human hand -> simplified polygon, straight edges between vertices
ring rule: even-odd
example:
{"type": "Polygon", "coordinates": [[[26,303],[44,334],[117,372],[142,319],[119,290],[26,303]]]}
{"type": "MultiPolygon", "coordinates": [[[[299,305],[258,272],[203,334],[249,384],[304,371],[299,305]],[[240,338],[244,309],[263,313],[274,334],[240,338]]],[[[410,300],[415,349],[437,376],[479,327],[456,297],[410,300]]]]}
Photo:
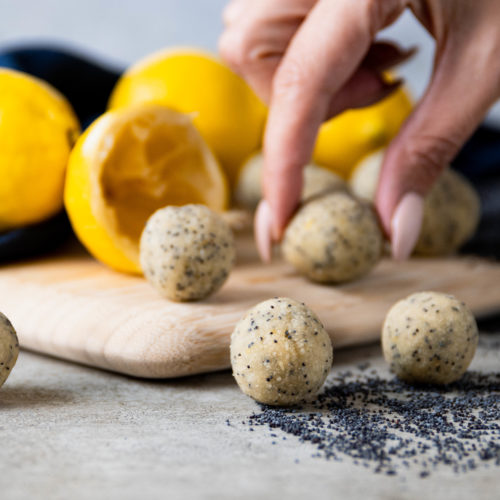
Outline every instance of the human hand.
{"type": "Polygon", "coordinates": [[[406,59],[411,53],[391,44],[374,42],[377,32],[395,21],[408,6],[436,40],[434,74],[424,96],[389,147],[385,157],[376,198],[376,205],[384,229],[392,241],[393,255],[399,259],[408,257],[418,237],[423,213],[423,198],[439,175],[480,122],[489,108],[500,95],[500,2],[481,0],[470,2],[458,0],[249,0],[233,0],[225,10],[226,30],[220,41],[221,54],[235,70],[241,73],[270,106],[264,144],[264,198],[256,214],[256,235],[260,252],[264,259],[270,259],[271,240],[278,241],[299,201],[302,184],[301,169],[310,159],[319,127],[322,122],[346,109],[368,105],[388,95],[399,83],[387,84],[381,75],[382,71],[406,59]]]}

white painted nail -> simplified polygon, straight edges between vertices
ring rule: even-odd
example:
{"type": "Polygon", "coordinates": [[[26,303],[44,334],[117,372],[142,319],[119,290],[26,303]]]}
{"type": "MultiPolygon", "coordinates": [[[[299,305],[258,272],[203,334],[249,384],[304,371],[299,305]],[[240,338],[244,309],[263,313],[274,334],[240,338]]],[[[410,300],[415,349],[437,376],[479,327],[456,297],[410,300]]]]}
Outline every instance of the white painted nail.
{"type": "Polygon", "coordinates": [[[266,200],[261,200],[257,208],[255,216],[255,237],[258,251],[261,258],[264,262],[270,262],[272,257],[272,226],[270,206],[266,200]]]}
{"type": "Polygon", "coordinates": [[[391,222],[391,233],[392,253],[394,260],[405,260],[410,256],[417,242],[420,232],[422,222],[424,205],[424,199],[417,193],[411,192],[404,195],[395,210],[391,222]]]}

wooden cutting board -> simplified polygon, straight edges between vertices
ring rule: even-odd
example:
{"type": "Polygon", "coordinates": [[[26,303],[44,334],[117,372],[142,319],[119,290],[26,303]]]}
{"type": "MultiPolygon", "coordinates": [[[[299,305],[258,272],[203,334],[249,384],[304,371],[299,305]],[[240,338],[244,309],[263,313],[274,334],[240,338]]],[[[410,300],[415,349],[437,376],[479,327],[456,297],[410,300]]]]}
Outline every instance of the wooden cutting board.
{"type": "Polygon", "coordinates": [[[17,330],[22,347],[89,365],[136,376],[153,378],[174,377],[223,369],[229,366],[229,338],[235,324],[249,307],[273,296],[288,296],[307,303],[319,316],[325,325],[336,348],[377,340],[384,315],[395,301],[417,290],[436,290],[454,294],[466,302],[477,315],[500,311],[500,265],[473,258],[415,259],[405,263],[383,260],[370,275],[354,283],[340,286],[325,286],[311,283],[299,276],[285,263],[278,259],[268,266],[259,263],[251,239],[243,238],[238,243],[239,262],[224,287],[214,296],[204,302],[179,304],[162,299],[144,279],[120,274],[109,270],[89,257],[81,247],[47,259],[6,266],[0,270],[0,310],[9,317],[17,330]]]}

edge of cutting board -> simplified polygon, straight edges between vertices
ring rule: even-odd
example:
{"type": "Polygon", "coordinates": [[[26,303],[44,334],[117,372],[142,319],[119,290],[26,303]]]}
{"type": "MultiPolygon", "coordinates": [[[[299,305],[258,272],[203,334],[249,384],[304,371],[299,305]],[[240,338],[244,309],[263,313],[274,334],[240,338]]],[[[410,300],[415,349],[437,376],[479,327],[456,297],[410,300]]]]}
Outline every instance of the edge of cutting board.
{"type": "Polygon", "coordinates": [[[286,264],[279,259],[268,266],[258,262],[252,245],[247,240],[240,242],[239,262],[226,284],[217,294],[203,302],[182,304],[170,302],[159,296],[143,278],[124,275],[109,270],[92,259],[81,249],[42,260],[13,264],[0,269],[0,310],[10,318],[17,331],[22,347],[61,358],[129,375],[150,378],[167,378],[221,370],[229,367],[229,347],[230,333],[245,311],[262,300],[275,296],[289,296],[306,303],[318,314],[330,334],[335,348],[378,340],[381,325],[387,311],[395,301],[418,290],[430,289],[453,293],[466,302],[477,316],[500,311],[500,264],[475,258],[455,257],[444,259],[415,259],[402,263],[383,260],[370,275],[356,282],[339,286],[327,286],[311,283],[299,276],[286,264]]]}

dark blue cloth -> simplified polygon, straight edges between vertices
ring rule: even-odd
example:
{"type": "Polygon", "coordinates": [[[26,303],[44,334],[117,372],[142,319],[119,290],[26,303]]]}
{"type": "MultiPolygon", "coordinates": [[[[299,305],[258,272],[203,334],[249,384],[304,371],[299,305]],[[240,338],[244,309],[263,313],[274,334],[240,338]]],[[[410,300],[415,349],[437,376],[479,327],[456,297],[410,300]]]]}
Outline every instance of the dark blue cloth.
{"type": "Polygon", "coordinates": [[[452,166],[465,175],[472,183],[478,191],[481,201],[481,207],[482,211],[480,224],[474,237],[461,249],[462,253],[469,253],[500,259],[500,130],[485,126],[481,126],[469,140],[455,159],[452,166]]]}
{"type": "MultiPolygon", "coordinates": [[[[0,66],[17,69],[46,80],[63,93],[72,104],[84,128],[105,111],[109,95],[120,75],[120,70],[99,64],[86,57],[54,47],[21,47],[0,51],[0,66]]],[[[459,154],[454,162],[453,166],[471,180],[481,196],[483,215],[477,234],[464,248],[464,252],[476,254],[500,259],[500,131],[484,126],[478,129],[459,154]]],[[[60,244],[65,235],[71,234],[69,223],[64,215],[60,215],[39,224],[6,233],[0,235],[0,261],[32,256],[49,250],[60,244]]]]}

